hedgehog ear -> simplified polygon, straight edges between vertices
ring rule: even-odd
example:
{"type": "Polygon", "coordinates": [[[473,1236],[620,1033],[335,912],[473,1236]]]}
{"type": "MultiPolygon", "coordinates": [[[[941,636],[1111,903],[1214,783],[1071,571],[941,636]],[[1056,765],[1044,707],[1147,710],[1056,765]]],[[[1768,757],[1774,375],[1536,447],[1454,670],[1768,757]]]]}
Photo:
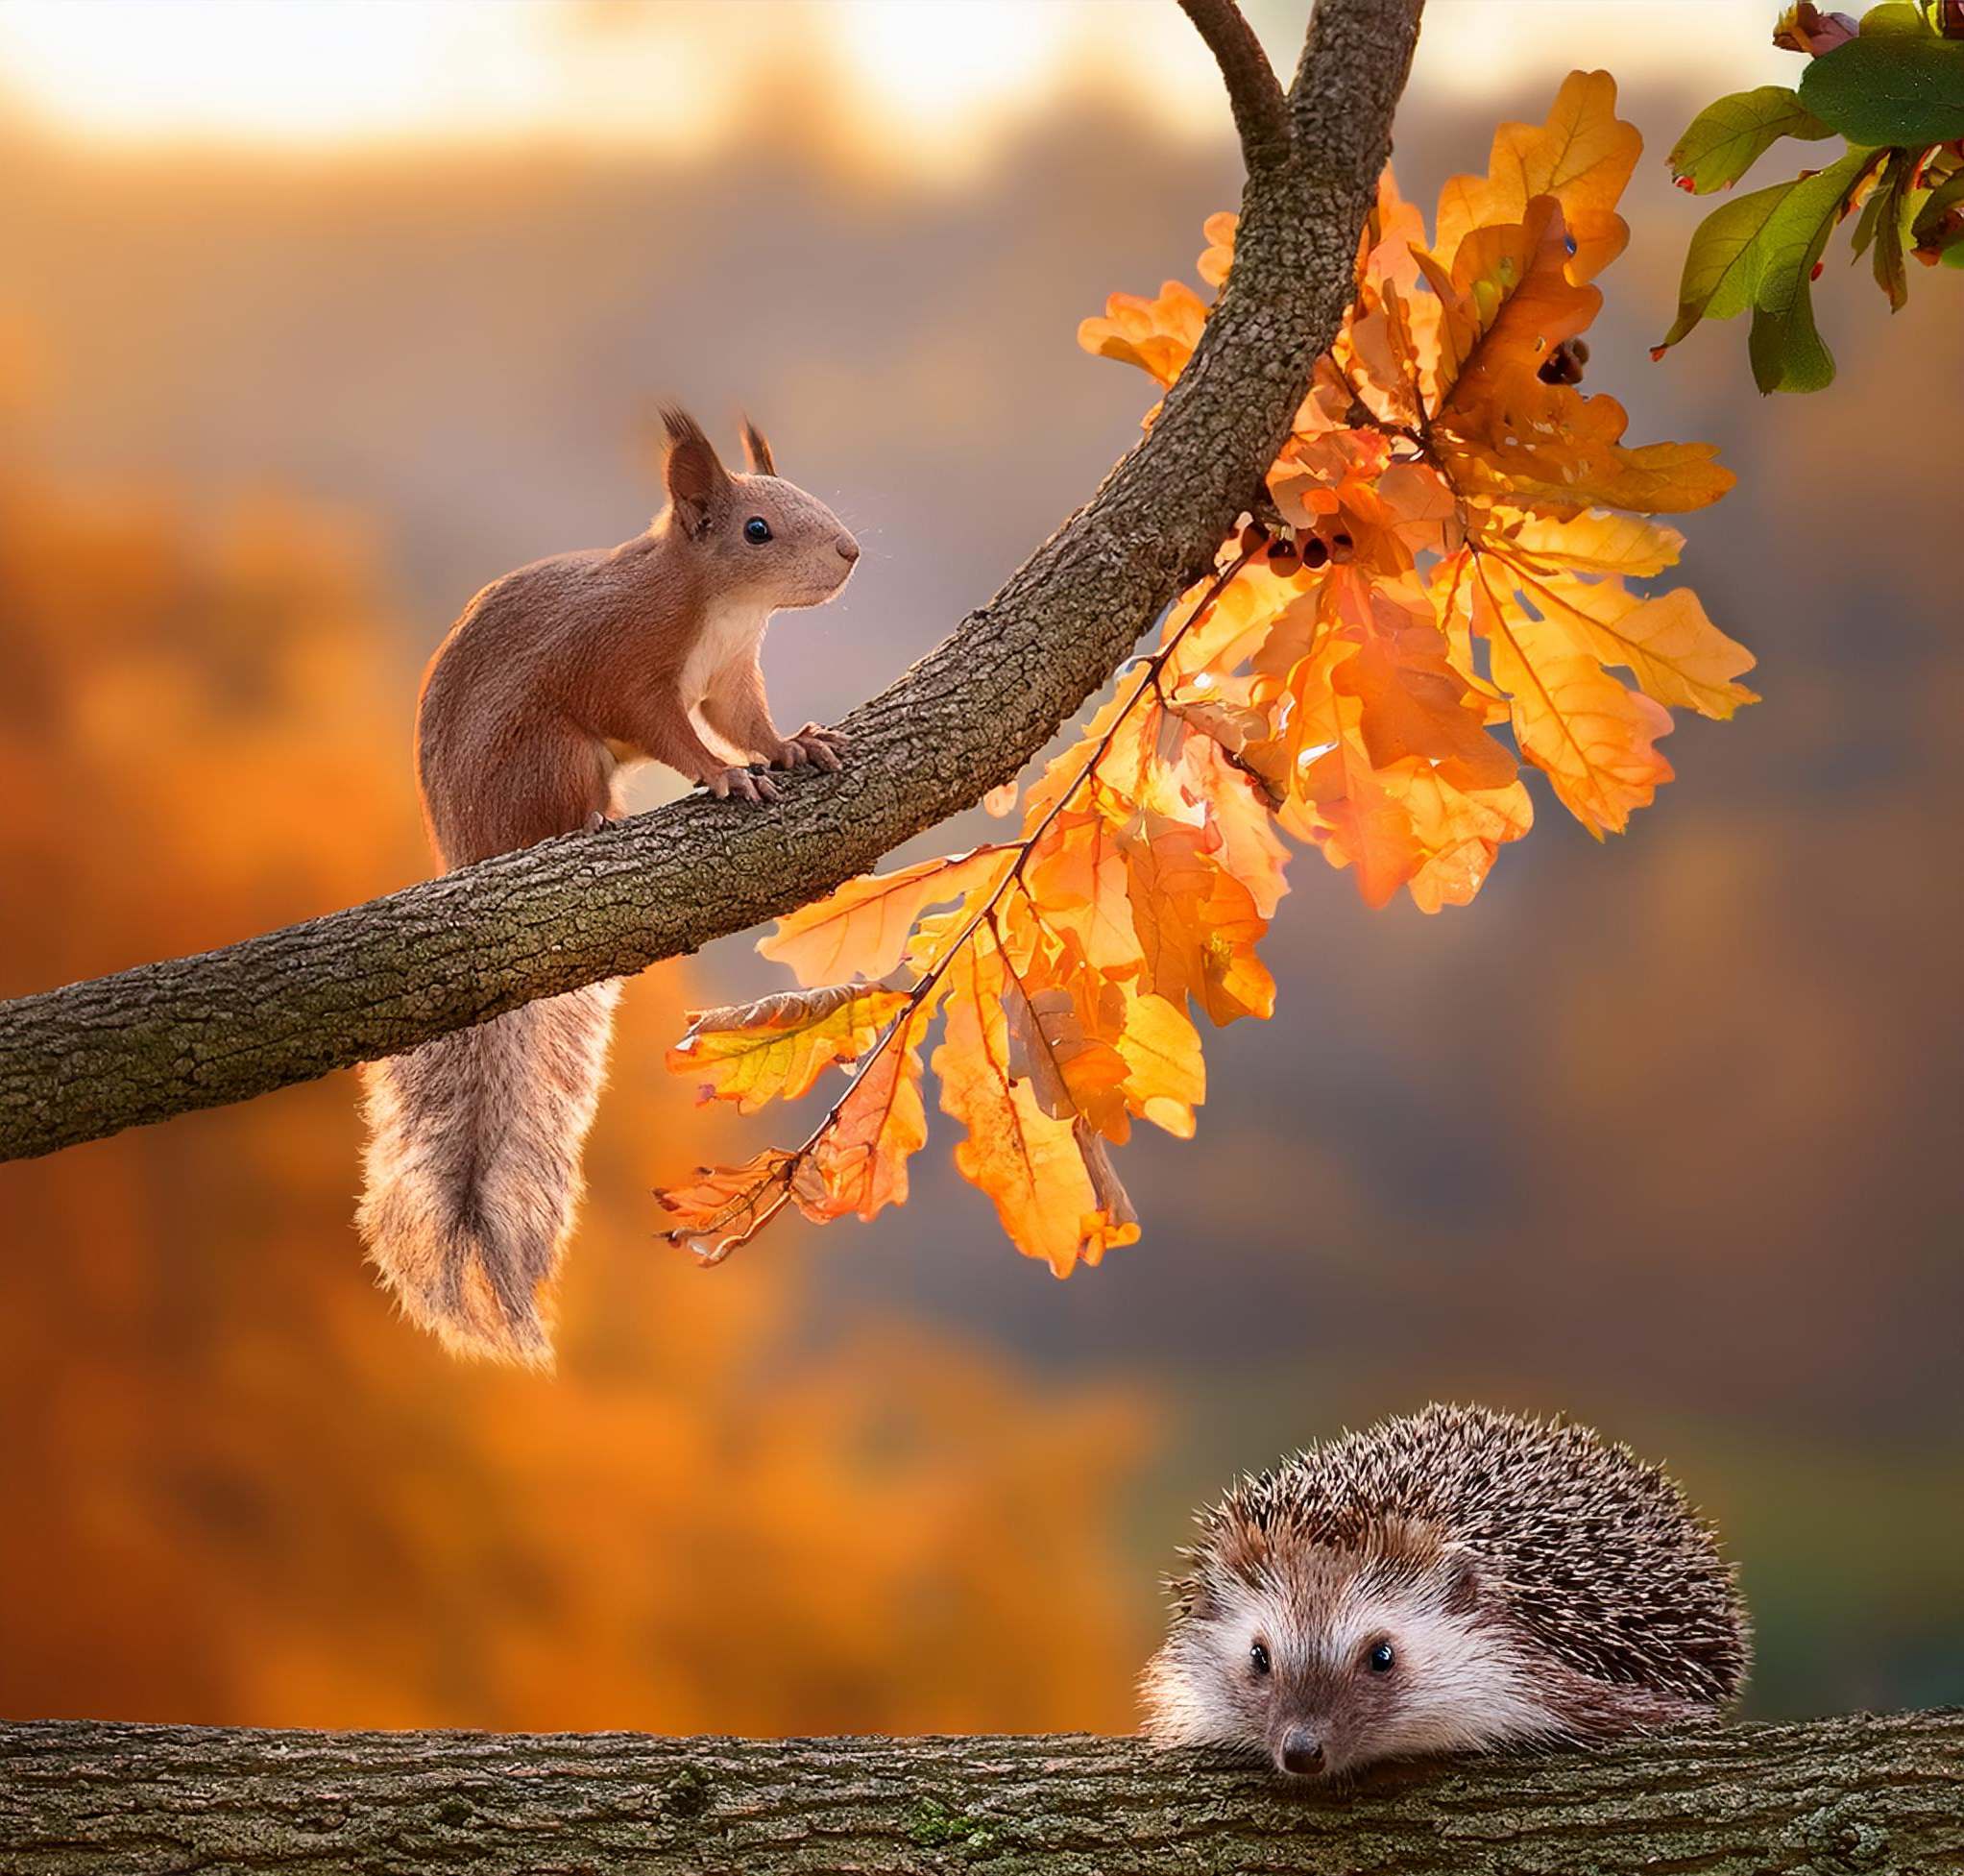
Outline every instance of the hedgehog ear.
{"type": "Polygon", "coordinates": [[[1468,1551],[1454,1549],[1447,1552],[1443,1608],[1448,1615],[1465,1616],[1472,1614],[1483,1598],[1484,1583],[1478,1564],[1468,1551]]]}
{"type": "Polygon", "coordinates": [[[749,473],[753,475],[776,475],[770,445],[759,428],[746,417],[743,421],[743,440],[746,463],[749,473]]]}
{"type": "Polygon", "coordinates": [[[691,417],[677,407],[666,406],[661,413],[668,446],[664,467],[665,483],[680,522],[691,538],[702,538],[724,503],[730,488],[730,478],[707,436],[691,417]]]}

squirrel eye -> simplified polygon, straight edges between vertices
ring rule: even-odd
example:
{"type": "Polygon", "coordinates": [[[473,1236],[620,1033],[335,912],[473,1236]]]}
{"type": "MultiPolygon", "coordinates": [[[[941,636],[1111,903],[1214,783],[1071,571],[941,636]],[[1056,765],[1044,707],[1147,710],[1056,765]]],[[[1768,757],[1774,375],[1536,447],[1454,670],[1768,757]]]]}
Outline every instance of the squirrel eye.
{"type": "Polygon", "coordinates": [[[1250,1666],[1257,1675],[1267,1675],[1271,1669],[1271,1662],[1269,1652],[1265,1645],[1257,1640],[1251,1646],[1249,1653],[1250,1666]]]}
{"type": "Polygon", "coordinates": [[[1380,1642],[1367,1654],[1367,1665],[1374,1672],[1387,1672],[1393,1668],[1395,1658],[1393,1646],[1387,1642],[1380,1642]]]}
{"type": "Polygon", "coordinates": [[[752,517],[745,523],[742,530],[745,540],[753,545],[761,545],[768,542],[773,538],[771,530],[766,521],[761,517],[752,517]]]}

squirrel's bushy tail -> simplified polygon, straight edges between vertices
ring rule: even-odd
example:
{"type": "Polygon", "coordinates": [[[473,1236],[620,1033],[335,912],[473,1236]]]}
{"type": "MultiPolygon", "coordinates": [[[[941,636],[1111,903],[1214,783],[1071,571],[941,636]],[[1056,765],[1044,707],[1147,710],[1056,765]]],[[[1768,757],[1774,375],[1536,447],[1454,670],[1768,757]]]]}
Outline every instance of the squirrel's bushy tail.
{"type": "Polygon", "coordinates": [[[366,1189],[356,1219],[372,1258],[408,1317],[437,1333],[452,1352],[544,1366],[551,1363],[550,1287],[582,1189],[580,1153],[600,1091],[618,983],[609,982],[542,1000],[365,1068],[366,1189]]]}

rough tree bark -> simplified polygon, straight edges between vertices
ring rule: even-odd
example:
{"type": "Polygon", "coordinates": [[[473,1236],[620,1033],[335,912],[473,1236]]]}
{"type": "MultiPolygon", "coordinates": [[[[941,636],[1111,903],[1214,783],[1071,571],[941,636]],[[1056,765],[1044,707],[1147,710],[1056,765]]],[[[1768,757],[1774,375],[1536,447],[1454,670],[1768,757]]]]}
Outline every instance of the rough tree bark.
{"type": "Polygon", "coordinates": [[[0,1726],[0,1866],[11,1876],[150,1876],[194,1869],[214,1876],[303,1869],[314,1876],[434,1876],[449,1869],[527,1876],[917,1876],[972,1868],[999,1876],[1952,1876],[1964,1867],[1964,1712],[1687,1732],[1603,1753],[1381,1769],[1346,1791],[1299,1791],[1256,1768],[1154,1757],[1135,1741],[1084,1736],[749,1742],[618,1735],[326,1734],[46,1722],[0,1726]]]}
{"type": "Polygon", "coordinates": [[[692,798],[588,835],[559,839],[279,933],[0,1004],[0,1158],[30,1157],[199,1108],[225,1104],[405,1048],[546,995],[634,971],[812,900],[1010,778],[1110,674],[1166,606],[1208,566],[1216,547],[1252,500],[1351,296],[1358,233],[1390,146],[1391,118],[1409,65],[1422,0],[1321,0],[1287,99],[1225,0],[1185,0],[1223,68],[1248,154],[1242,233],[1227,292],[1152,431],[992,598],[886,691],[844,720],[852,750],[841,774],[792,776],[775,807],[692,798]]]}

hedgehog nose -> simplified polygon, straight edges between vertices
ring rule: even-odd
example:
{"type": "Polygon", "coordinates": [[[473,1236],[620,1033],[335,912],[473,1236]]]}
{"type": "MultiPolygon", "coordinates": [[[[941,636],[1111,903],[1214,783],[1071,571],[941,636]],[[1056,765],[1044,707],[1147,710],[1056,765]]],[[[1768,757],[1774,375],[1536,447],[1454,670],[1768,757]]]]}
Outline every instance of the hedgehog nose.
{"type": "Polygon", "coordinates": [[[849,566],[856,562],[861,552],[861,548],[855,537],[848,533],[840,533],[836,542],[837,550],[849,566]]]}
{"type": "Polygon", "coordinates": [[[1291,1774],[1309,1775],[1321,1773],[1324,1765],[1324,1753],[1321,1742],[1306,1731],[1297,1730],[1288,1734],[1284,1740],[1281,1760],[1283,1768],[1291,1774]]]}

